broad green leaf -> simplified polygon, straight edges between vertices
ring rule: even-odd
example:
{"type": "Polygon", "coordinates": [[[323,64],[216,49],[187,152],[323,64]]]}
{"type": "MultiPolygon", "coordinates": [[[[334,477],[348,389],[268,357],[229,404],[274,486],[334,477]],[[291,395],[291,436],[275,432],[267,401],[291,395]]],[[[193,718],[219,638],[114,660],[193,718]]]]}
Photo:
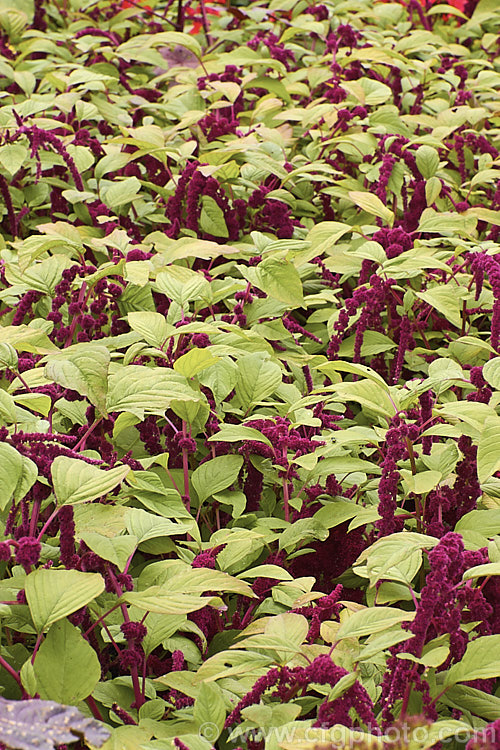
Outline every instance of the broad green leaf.
{"type": "Polygon", "coordinates": [[[463,581],[474,579],[481,577],[495,576],[500,575],[500,562],[491,562],[471,567],[463,573],[463,581]]]}
{"type": "Polygon", "coordinates": [[[26,144],[18,142],[6,144],[0,147],[0,165],[9,173],[11,178],[16,174],[24,162],[28,155],[28,150],[26,144]]]}
{"type": "Polygon", "coordinates": [[[100,750],[138,750],[138,748],[144,747],[146,742],[151,738],[151,732],[138,726],[130,725],[114,727],[111,732],[111,737],[102,746],[100,750]]]}
{"type": "Polygon", "coordinates": [[[251,405],[261,401],[272,394],[282,382],[282,372],[280,366],[275,363],[263,358],[258,352],[241,357],[238,362],[238,376],[235,389],[238,398],[244,410],[248,410],[251,405]]]}
{"type": "Polygon", "coordinates": [[[110,209],[113,210],[135,199],[141,188],[141,183],[137,178],[132,176],[124,179],[115,181],[103,191],[103,200],[110,209]]]}
{"type": "Polygon", "coordinates": [[[38,354],[45,354],[57,351],[57,348],[43,330],[27,326],[23,324],[18,326],[8,326],[0,327],[0,344],[5,343],[9,344],[18,351],[22,351],[38,354]]]}
{"type": "Polygon", "coordinates": [[[206,606],[212,606],[218,608],[222,606],[222,600],[215,596],[211,596],[204,597],[188,594],[177,593],[173,594],[169,593],[166,588],[159,586],[153,586],[142,592],[128,592],[123,595],[122,600],[141,610],[151,612],[167,615],[183,615],[199,610],[206,606]]]}
{"type": "Polygon", "coordinates": [[[305,617],[295,613],[287,612],[270,618],[265,627],[265,633],[279,638],[293,646],[299,646],[303,644],[309,630],[309,623],[305,617]]]}
{"type": "Polygon", "coordinates": [[[315,540],[325,541],[328,536],[328,530],[318,519],[314,518],[300,518],[288,526],[279,536],[279,550],[284,549],[290,552],[298,543],[302,543],[306,540],[310,541],[315,540]]]}
{"type": "Polygon", "coordinates": [[[197,273],[191,269],[183,266],[171,265],[158,273],[156,279],[156,285],[160,291],[172,300],[183,306],[190,301],[199,299],[202,294],[207,292],[209,288],[209,283],[202,275],[197,273]]]}
{"type": "Polygon", "coordinates": [[[200,689],[195,701],[193,711],[194,719],[202,731],[204,727],[213,728],[210,737],[206,737],[213,743],[217,740],[223,730],[226,717],[225,703],[222,694],[221,690],[215,683],[201,683],[200,689]]]}
{"type": "Polygon", "coordinates": [[[252,579],[262,577],[272,578],[278,580],[293,580],[293,576],[281,567],[273,564],[262,564],[238,574],[238,578],[244,579],[248,578],[252,579]]]}
{"type": "Polygon", "coordinates": [[[31,411],[41,414],[45,417],[49,415],[52,405],[52,399],[47,395],[39,393],[26,393],[16,395],[14,399],[15,403],[25,407],[31,411]]]}
{"type": "Polygon", "coordinates": [[[60,505],[69,504],[73,505],[84,502],[89,502],[105,495],[119,485],[130,471],[130,466],[118,466],[107,471],[103,470],[80,459],[76,459],[64,456],[58,456],[53,461],[51,471],[55,495],[60,505]]]}
{"type": "Polygon", "coordinates": [[[201,503],[213,494],[227,488],[232,485],[235,481],[243,464],[243,457],[239,455],[222,455],[206,461],[195,469],[191,476],[191,480],[200,502],[201,503]]]}
{"type": "Polygon", "coordinates": [[[500,676],[500,635],[490,635],[488,636],[481,636],[470,642],[461,661],[451,666],[447,672],[445,678],[445,686],[452,685],[460,682],[469,681],[477,679],[487,679],[500,676]]]}
{"type": "Polygon", "coordinates": [[[123,570],[126,564],[128,559],[135,549],[138,543],[136,536],[127,535],[110,538],[96,532],[86,532],[81,535],[82,541],[94,552],[102,558],[111,562],[117,566],[119,570],[123,570]]]}
{"type": "Polygon", "coordinates": [[[440,162],[439,155],[436,149],[426,145],[422,145],[416,151],[415,156],[418,168],[425,180],[427,180],[435,174],[439,167],[440,162]]]}
{"type": "Polygon", "coordinates": [[[5,343],[0,343],[0,366],[3,368],[7,368],[11,370],[17,370],[18,364],[18,357],[17,353],[15,349],[11,344],[5,343]]]}
{"type": "Polygon", "coordinates": [[[96,407],[102,416],[107,416],[106,405],[107,380],[110,357],[109,351],[104,345],[83,343],[66,348],[60,353],[46,358],[45,376],[65,388],[69,388],[88,398],[91,403],[96,407]]]}
{"type": "Polygon", "coordinates": [[[311,481],[323,476],[328,476],[332,474],[341,475],[346,475],[353,472],[364,472],[378,475],[382,472],[377,464],[349,455],[343,455],[341,456],[327,457],[317,463],[315,467],[308,476],[308,480],[311,481]]]}
{"type": "Polygon", "coordinates": [[[127,316],[128,322],[131,328],[142,336],[146,342],[158,348],[162,348],[166,341],[168,336],[172,331],[172,327],[167,324],[164,316],[155,312],[138,311],[134,312],[129,312],[127,316]]]}
{"type": "Polygon", "coordinates": [[[398,623],[406,621],[410,621],[415,617],[414,613],[391,607],[374,607],[362,609],[350,615],[347,619],[343,621],[337,634],[337,639],[340,640],[346,638],[361,637],[386,630],[398,623]]]}
{"type": "Polygon", "coordinates": [[[192,524],[177,523],[137,508],[128,508],[125,514],[125,521],[129,534],[133,535],[137,540],[137,544],[141,544],[149,539],[172,536],[176,534],[184,534],[191,529],[192,524]]]}
{"type": "Polygon", "coordinates": [[[148,414],[164,415],[173,400],[199,401],[199,397],[187,384],[185,377],[169,369],[157,367],[146,367],[134,365],[118,368],[109,378],[109,388],[107,402],[107,409],[111,412],[129,412],[142,420],[148,414]]]}
{"type": "Polygon", "coordinates": [[[80,631],[67,620],[60,620],[52,625],[39,649],[34,662],[34,670],[38,691],[41,698],[71,705],[77,705],[92,693],[101,676],[101,668],[96,652],[83,637],[80,631]]]}
{"type": "MultiPolygon", "coordinates": [[[[426,208],[422,214],[417,228],[417,232],[421,232],[437,234],[450,233],[456,233],[463,236],[471,235],[475,228],[477,223],[477,218],[463,214],[448,212],[437,212],[431,208],[426,208]]],[[[449,285],[441,288],[448,288],[449,285]]]]}
{"type": "Polygon", "coordinates": [[[392,418],[398,410],[395,404],[392,397],[387,391],[387,385],[383,387],[373,380],[363,379],[356,382],[346,382],[332,385],[327,389],[334,391],[337,398],[343,401],[353,401],[358,403],[370,411],[388,418],[392,418]]]}
{"type": "Polygon", "coordinates": [[[455,531],[461,533],[465,531],[475,531],[486,537],[491,537],[500,534],[500,509],[490,509],[488,510],[473,510],[463,516],[457,523],[455,527],[455,531]]]}
{"type": "Polygon", "coordinates": [[[488,419],[485,423],[479,439],[477,454],[477,473],[478,479],[481,484],[494,475],[500,468],[500,418],[496,418],[488,419]]]}
{"type": "Polygon", "coordinates": [[[382,219],[392,227],[394,220],[394,214],[382,201],[378,196],[373,193],[360,191],[350,191],[348,195],[351,200],[359,207],[363,210],[382,219]]]}
{"type": "Polygon", "coordinates": [[[336,360],[322,364],[317,366],[317,368],[328,377],[332,374],[339,372],[345,372],[364,377],[372,380],[386,389],[387,393],[389,391],[389,387],[381,376],[374,370],[368,366],[356,363],[345,362],[340,360],[336,360]]]}
{"type": "Polygon", "coordinates": [[[439,312],[457,328],[461,328],[462,324],[461,309],[463,305],[461,301],[465,291],[459,287],[449,285],[435,286],[424,292],[415,292],[418,297],[429,304],[439,312]]]}
{"type": "Polygon", "coordinates": [[[423,494],[427,493],[434,489],[441,480],[442,476],[441,472],[431,470],[420,472],[414,475],[410,471],[404,470],[401,473],[403,477],[403,486],[408,493],[423,494]]]}
{"type": "Polygon", "coordinates": [[[186,622],[185,618],[178,615],[169,615],[154,613],[149,613],[147,620],[147,633],[141,645],[146,655],[148,655],[164,641],[174,635],[186,622]]]}
{"type": "Polygon", "coordinates": [[[257,282],[259,287],[270,296],[293,307],[299,307],[303,305],[303,296],[302,283],[299,274],[294,265],[285,259],[281,259],[273,257],[269,257],[262,261],[257,268],[257,282]]]}
{"type": "Polygon", "coordinates": [[[194,568],[188,567],[186,570],[166,579],[164,583],[166,589],[175,593],[191,593],[201,594],[209,591],[228,592],[236,593],[244,596],[253,597],[255,596],[250,586],[246,583],[238,578],[233,577],[221,571],[203,568],[194,568]]]}
{"type": "Polygon", "coordinates": [[[200,372],[211,366],[217,362],[219,358],[214,356],[211,352],[209,348],[193,348],[174,362],[174,370],[188,378],[194,377],[200,372]]]}
{"type": "Polygon", "coordinates": [[[486,362],[482,370],[482,374],[485,380],[496,390],[500,390],[500,357],[496,357],[486,362]]]}
{"type": "Polygon", "coordinates": [[[38,470],[36,464],[30,459],[22,455],[12,446],[4,442],[0,442],[0,510],[5,509],[13,497],[17,501],[22,500],[34,484],[38,475],[38,470]]]}
{"type": "Polygon", "coordinates": [[[104,580],[101,575],[94,573],[88,573],[72,570],[56,570],[40,568],[27,576],[25,583],[26,597],[33,621],[39,634],[47,629],[54,623],[66,617],[87,604],[104,591],[104,580]]]}
{"type": "Polygon", "coordinates": [[[465,709],[474,714],[490,721],[495,721],[500,713],[500,698],[494,695],[491,695],[472,687],[457,684],[448,688],[445,693],[439,700],[452,708],[465,709]]]}
{"type": "Polygon", "coordinates": [[[250,441],[263,443],[269,446],[273,444],[259,431],[253,428],[242,425],[222,425],[220,430],[209,438],[208,441],[229,442],[250,441]]]}
{"type": "Polygon", "coordinates": [[[16,403],[11,395],[2,389],[0,389],[0,419],[7,424],[12,424],[18,421],[16,406],[16,403]]]}
{"type": "Polygon", "coordinates": [[[202,205],[200,217],[200,228],[206,233],[214,237],[229,238],[229,233],[224,217],[224,213],[213,197],[206,195],[202,195],[202,205]]]}
{"type": "Polygon", "coordinates": [[[205,370],[199,375],[198,380],[201,384],[209,388],[212,392],[216,403],[219,403],[228,396],[235,386],[237,379],[238,368],[236,364],[226,357],[226,358],[219,360],[213,365],[205,370]]]}

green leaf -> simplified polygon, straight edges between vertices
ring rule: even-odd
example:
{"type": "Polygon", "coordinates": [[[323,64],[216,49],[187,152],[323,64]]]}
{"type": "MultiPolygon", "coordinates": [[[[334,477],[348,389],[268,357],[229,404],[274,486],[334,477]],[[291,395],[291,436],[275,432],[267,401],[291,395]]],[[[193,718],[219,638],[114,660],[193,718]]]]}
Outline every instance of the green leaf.
{"type": "Polygon", "coordinates": [[[500,562],[491,562],[471,567],[463,573],[463,581],[474,579],[481,577],[494,576],[500,575],[500,562]]]}
{"type": "Polygon", "coordinates": [[[494,475],[500,468],[500,418],[493,418],[487,419],[485,423],[479,439],[477,454],[477,473],[478,479],[481,484],[494,475]]]}
{"type": "Polygon", "coordinates": [[[236,394],[241,404],[243,410],[247,410],[254,404],[261,401],[272,394],[282,382],[282,372],[280,366],[263,357],[260,353],[256,353],[243,356],[238,361],[238,376],[235,388],[236,394]]]}
{"type": "Polygon", "coordinates": [[[123,570],[130,556],[134,551],[138,543],[136,536],[127,535],[110,538],[96,532],[86,532],[81,535],[81,538],[90,549],[102,558],[111,562],[117,566],[119,570],[123,570]]]}
{"type": "Polygon", "coordinates": [[[403,485],[407,493],[424,494],[429,492],[436,487],[442,478],[441,472],[431,470],[420,472],[414,475],[410,471],[404,470],[401,473],[403,477],[403,485]]]}
{"type": "Polygon", "coordinates": [[[29,574],[25,582],[25,591],[28,604],[37,632],[41,633],[49,628],[53,624],[83,607],[104,591],[104,580],[101,575],[94,573],[87,573],[71,570],[54,570],[41,568],[29,574]]]}
{"type": "Polygon", "coordinates": [[[465,709],[476,715],[490,721],[495,721],[500,713],[500,698],[471,687],[459,684],[449,687],[439,700],[452,708],[465,709]]]}
{"type": "Polygon", "coordinates": [[[177,523],[140,509],[134,508],[128,508],[125,514],[125,520],[128,532],[137,539],[137,544],[141,544],[149,539],[172,536],[176,534],[184,534],[191,529],[192,524],[177,523]]]}
{"type": "Polygon", "coordinates": [[[172,300],[183,306],[190,301],[198,299],[209,289],[209,283],[202,275],[197,273],[191,269],[183,266],[171,265],[158,273],[156,279],[156,284],[159,290],[172,300]]]}
{"type": "Polygon", "coordinates": [[[130,471],[130,466],[118,466],[106,471],[79,459],[62,456],[57,456],[52,463],[51,472],[55,494],[59,504],[75,504],[85,502],[89,502],[105,495],[121,483],[130,471]]]}
{"type": "Polygon", "coordinates": [[[473,510],[463,516],[457,523],[455,527],[455,531],[461,533],[465,531],[475,531],[486,537],[491,537],[500,533],[500,509],[490,509],[488,510],[473,510]]]}
{"type": "Polygon", "coordinates": [[[374,370],[368,366],[356,363],[345,362],[340,360],[336,360],[322,364],[317,366],[317,368],[328,377],[332,374],[339,372],[345,372],[354,374],[371,380],[385,388],[388,393],[389,391],[389,387],[381,376],[374,370]]]}
{"type": "Polygon", "coordinates": [[[417,166],[423,177],[426,180],[434,176],[438,169],[440,162],[439,155],[436,149],[426,145],[422,145],[417,150],[415,154],[417,166]]]}
{"type": "Polygon", "coordinates": [[[165,344],[168,336],[173,330],[167,323],[164,316],[159,313],[143,311],[138,311],[134,312],[129,312],[127,316],[128,322],[131,328],[142,336],[146,342],[155,347],[160,348],[165,344]]]}
{"type": "Polygon", "coordinates": [[[45,358],[46,363],[44,372],[47,378],[52,380],[64,388],[69,388],[88,398],[91,403],[96,407],[102,416],[107,416],[106,406],[107,380],[110,358],[110,352],[104,345],[81,343],[64,349],[61,353],[49,356],[45,358]]]}
{"type": "Polygon", "coordinates": [[[202,195],[202,205],[200,217],[200,228],[206,233],[214,237],[229,238],[229,232],[224,217],[224,213],[213,197],[206,195],[202,195]]]}
{"type": "Polygon", "coordinates": [[[216,363],[220,359],[212,354],[208,348],[193,348],[176,360],[174,364],[174,370],[187,378],[192,378],[202,371],[216,363]]]}
{"type": "Polygon", "coordinates": [[[24,144],[15,142],[6,144],[0,147],[0,164],[9,174],[11,178],[16,174],[28,156],[28,147],[24,144]]]}
{"type": "Polygon", "coordinates": [[[500,357],[496,357],[486,362],[482,370],[482,374],[485,380],[496,390],[500,390],[500,357]]]}
{"type": "Polygon", "coordinates": [[[188,385],[185,377],[174,371],[166,368],[129,365],[118,369],[109,376],[109,388],[107,402],[107,409],[111,412],[128,412],[135,415],[141,420],[148,414],[163,416],[173,400],[198,401],[199,397],[188,385]]]}
{"type": "Polygon", "coordinates": [[[34,484],[38,475],[38,470],[36,464],[30,459],[20,454],[15,448],[4,442],[0,442],[0,510],[5,509],[13,497],[17,502],[25,496],[34,484]]]}
{"type": "Polygon", "coordinates": [[[285,259],[270,257],[262,261],[257,268],[257,285],[269,296],[293,307],[299,307],[304,304],[302,284],[299,274],[294,265],[285,259]]]}
{"type": "Polygon", "coordinates": [[[209,442],[229,442],[250,441],[263,443],[271,447],[271,442],[259,431],[253,428],[242,425],[222,425],[219,431],[208,439],[209,442]]]}
{"type": "Polygon", "coordinates": [[[227,488],[232,485],[235,481],[243,464],[243,457],[239,455],[225,455],[218,456],[202,464],[195,469],[191,476],[191,480],[200,502],[201,503],[213,494],[227,488]]]}
{"type": "Polygon", "coordinates": [[[194,720],[201,729],[210,727],[211,731],[210,737],[206,737],[213,743],[216,741],[222,732],[226,716],[225,703],[220,689],[216,684],[203,682],[200,687],[198,695],[195,701],[193,710],[194,720]]]}
{"type": "Polygon", "coordinates": [[[39,649],[34,662],[34,670],[38,691],[41,698],[51,700],[70,705],[76,705],[90,695],[101,677],[101,668],[96,652],[83,637],[79,630],[66,620],[61,620],[52,625],[39,649]]]}
{"type": "Polygon", "coordinates": [[[337,641],[346,638],[361,637],[375,633],[381,632],[395,625],[404,621],[410,621],[414,618],[414,613],[391,607],[374,607],[372,608],[364,608],[350,615],[347,619],[343,621],[337,633],[337,641]]]}
{"type": "Polygon", "coordinates": [[[387,391],[387,386],[383,387],[373,380],[363,379],[353,383],[347,382],[335,384],[327,389],[335,391],[337,398],[343,401],[353,401],[358,403],[372,412],[391,418],[395,415],[397,409],[392,398],[387,391]]]}
{"type": "Polygon", "coordinates": [[[142,610],[167,615],[184,615],[199,610],[206,606],[210,606],[219,607],[223,605],[219,597],[204,597],[188,594],[177,593],[173,594],[161,586],[153,586],[142,592],[128,592],[123,595],[122,600],[142,610]]]}
{"type": "Polygon", "coordinates": [[[109,208],[113,210],[135,199],[141,188],[141,184],[137,177],[132,176],[121,180],[115,180],[108,188],[103,191],[103,201],[109,208]]]}
{"type": "Polygon", "coordinates": [[[460,662],[451,666],[446,674],[444,683],[445,687],[460,682],[469,681],[477,679],[487,679],[500,676],[500,635],[480,636],[469,643],[466,649],[465,653],[460,662]]]}
{"type": "Polygon", "coordinates": [[[201,384],[209,388],[212,392],[216,403],[219,403],[228,396],[235,386],[237,378],[237,365],[227,358],[224,358],[202,372],[198,379],[201,384]]]}
{"type": "Polygon", "coordinates": [[[298,543],[302,543],[306,540],[316,540],[325,541],[328,536],[328,531],[324,525],[316,518],[301,518],[288,526],[279,536],[279,550],[284,549],[288,551],[292,550],[298,543]]]}
{"type": "Polygon", "coordinates": [[[386,207],[386,206],[378,196],[370,192],[356,191],[350,191],[348,194],[350,199],[359,207],[363,210],[382,219],[392,227],[394,220],[394,215],[392,211],[386,207]]]}
{"type": "MultiPolygon", "coordinates": [[[[417,232],[421,232],[437,234],[450,233],[456,233],[465,236],[471,235],[475,228],[477,223],[477,218],[463,214],[448,212],[438,212],[431,208],[426,208],[422,213],[419,224],[417,228],[417,232]]],[[[442,286],[442,288],[451,290],[451,285],[442,286]]]]}
{"type": "Polygon", "coordinates": [[[445,318],[458,328],[461,328],[462,324],[461,309],[462,305],[461,300],[465,291],[459,287],[449,285],[435,286],[424,292],[416,292],[416,296],[429,304],[439,312],[443,314],[445,318]]]}

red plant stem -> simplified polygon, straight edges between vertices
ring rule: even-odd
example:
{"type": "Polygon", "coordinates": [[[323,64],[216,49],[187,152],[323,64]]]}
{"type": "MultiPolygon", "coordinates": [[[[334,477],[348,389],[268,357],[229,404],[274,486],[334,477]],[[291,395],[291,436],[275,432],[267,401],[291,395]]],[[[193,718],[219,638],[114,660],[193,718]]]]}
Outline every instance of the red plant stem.
{"type": "Polygon", "coordinates": [[[200,0],[200,5],[202,22],[202,26],[206,37],[207,45],[211,45],[211,39],[209,33],[209,27],[204,0],[200,0]]]}
{"type": "Polygon", "coordinates": [[[405,718],[413,682],[413,676],[414,668],[411,668],[410,673],[407,684],[406,683],[405,691],[401,708],[400,718],[405,718]]]}
{"type": "MultiPolygon", "coordinates": [[[[283,490],[284,512],[284,517],[287,522],[290,520],[289,497],[288,478],[288,471],[286,471],[283,478],[283,490]]],[[[282,458],[287,461],[287,449],[285,446],[282,450],[282,458]]]]}
{"type": "MultiPolygon", "coordinates": [[[[184,492],[186,509],[190,512],[190,504],[189,477],[189,469],[188,454],[187,450],[183,447],[182,452],[183,473],[184,479],[184,492]]],[[[185,421],[183,419],[182,424],[182,430],[183,438],[187,438],[187,426],[185,421]]]]}
{"type": "MultiPolygon", "coordinates": [[[[77,316],[74,316],[73,320],[71,323],[69,332],[66,340],[64,346],[64,348],[68,347],[72,342],[77,323],[77,316]]],[[[84,302],[85,296],[87,289],[87,283],[84,281],[81,286],[78,298],[78,304],[80,305],[84,302]]]]}
{"type": "Polygon", "coordinates": [[[83,633],[83,637],[86,638],[94,628],[115,610],[121,606],[121,604],[117,602],[112,608],[107,611],[102,615],[83,633]]]}
{"type": "Polygon", "coordinates": [[[134,548],[133,552],[131,554],[128,559],[124,568],[123,573],[127,573],[130,565],[132,561],[137,548],[134,548]]]}
{"type": "Polygon", "coordinates": [[[16,238],[17,234],[17,225],[16,218],[11,198],[8,184],[5,178],[0,174],[0,192],[3,198],[5,205],[7,209],[7,214],[13,238],[16,238]]]}
{"type": "Polygon", "coordinates": [[[258,602],[251,603],[245,614],[241,622],[241,629],[245,628],[249,622],[254,609],[257,606],[258,602]]]}
{"type": "Polygon", "coordinates": [[[43,639],[43,633],[40,633],[37,637],[33,653],[31,659],[31,664],[34,664],[35,658],[43,639]]]}
{"type": "Polygon", "coordinates": [[[98,707],[96,702],[92,696],[88,696],[86,700],[88,706],[94,718],[100,721],[104,721],[103,717],[98,707]]]}
{"type": "Polygon", "coordinates": [[[24,696],[25,692],[23,687],[19,673],[11,667],[5,659],[0,655],[0,666],[4,668],[13,678],[17,682],[23,693],[24,696]]]}
{"type": "Polygon", "coordinates": [[[10,369],[11,368],[6,368],[11,372],[12,372],[21,383],[27,391],[31,393],[33,391],[32,390],[29,386],[26,381],[20,373],[10,369]]]}
{"type": "MultiPolygon", "coordinates": [[[[130,669],[132,680],[136,708],[140,708],[145,703],[145,699],[142,693],[139,681],[138,670],[136,666],[131,666],[130,669]]],[[[108,574],[118,597],[123,596],[123,591],[110,567],[108,569],[108,574]]],[[[122,613],[125,622],[130,622],[130,618],[128,612],[127,607],[125,603],[121,603],[120,606],[122,613]]]]}
{"type": "Polygon", "coordinates": [[[37,538],[38,541],[41,541],[43,535],[47,529],[50,524],[53,520],[59,511],[59,507],[57,506],[50,515],[49,517],[43,526],[37,538]]]}
{"type": "Polygon", "coordinates": [[[77,452],[85,449],[85,444],[86,440],[102,420],[104,418],[100,417],[100,418],[96,419],[93,423],[85,433],[80,440],[76,445],[73,450],[77,452]]]}
{"type": "Polygon", "coordinates": [[[29,532],[30,536],[35,536],[35,534],[38,522],[40,509],[41,505],[41,500],[37,499],[33,502],[33,506],[30,521],[30,525],[29,532]]]}

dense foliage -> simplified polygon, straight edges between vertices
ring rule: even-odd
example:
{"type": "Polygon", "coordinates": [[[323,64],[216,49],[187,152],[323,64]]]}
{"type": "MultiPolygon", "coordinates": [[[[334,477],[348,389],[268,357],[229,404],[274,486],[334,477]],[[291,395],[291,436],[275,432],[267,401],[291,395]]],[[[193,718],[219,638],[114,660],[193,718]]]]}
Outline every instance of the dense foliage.
{"type": "Polygon", "coordinates": [[[447,5],[380,3],[369,0],[274,0],[235,6],[66,0],[19,2],[0,8],[0,191],[2,197],[0,267],[0,613],[1,627],[0,684],[6,700],[34,697],[69,704],[109,726],[108,750],[298,749],[322,746],[424,750],[444,739],[450,747],[500,748],[500,240],[500,11],[497,0],[467,0],[463,11],[447,5]]]}

